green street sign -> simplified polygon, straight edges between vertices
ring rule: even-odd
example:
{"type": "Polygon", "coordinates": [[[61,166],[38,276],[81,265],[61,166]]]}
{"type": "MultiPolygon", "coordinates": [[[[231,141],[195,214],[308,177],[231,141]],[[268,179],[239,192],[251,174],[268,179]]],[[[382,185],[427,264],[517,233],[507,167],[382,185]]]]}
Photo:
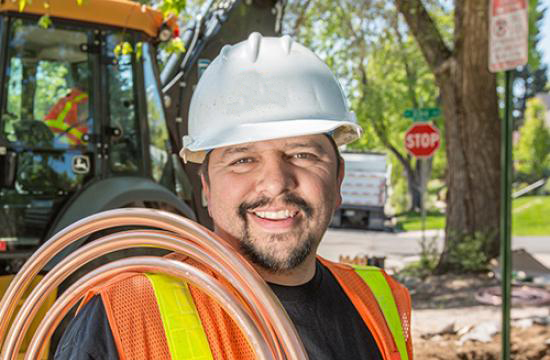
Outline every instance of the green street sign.
{"type": "Polygon", "coordinates": [[[441,112],[442,111],[438,108],[422,108],[418,109],[406,109],[404,112],[404,116],[407,118],[412,118],[413,121],[428,121],[432,118],[440,116],[441,112]]]}

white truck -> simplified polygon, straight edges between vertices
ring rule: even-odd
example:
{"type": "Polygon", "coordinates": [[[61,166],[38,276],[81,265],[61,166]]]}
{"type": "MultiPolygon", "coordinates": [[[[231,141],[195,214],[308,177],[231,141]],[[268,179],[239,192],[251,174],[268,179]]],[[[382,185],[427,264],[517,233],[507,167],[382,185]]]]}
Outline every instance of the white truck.
{"type": "Polygon", "coordinates": [[[345,174],[341,189],[342,197],[342,206],[335,212],[330,226],[337,227],[348,226],[366,228],[376,230],[384,230],[384,224],[386,219],[384,210],[388,193],[388,189],[391,170],[391,164],[386,154],[374,152],[356,153],[346,152],[342,153],[345,163],[345,174]]]}

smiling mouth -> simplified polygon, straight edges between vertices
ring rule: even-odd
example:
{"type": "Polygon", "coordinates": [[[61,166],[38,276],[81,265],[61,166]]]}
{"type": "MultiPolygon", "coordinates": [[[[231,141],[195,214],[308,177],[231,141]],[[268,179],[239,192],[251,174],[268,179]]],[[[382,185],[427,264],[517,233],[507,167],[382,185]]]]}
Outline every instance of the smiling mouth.
{"type": "Polygon", "coordinates": [[[279,221],[288,219],[293,218],[298,214],[298,211],[294,210],[284,209],[285,210],[273,211],[252,211],[253,214],[259,218],[269,220],[279,221]]]}

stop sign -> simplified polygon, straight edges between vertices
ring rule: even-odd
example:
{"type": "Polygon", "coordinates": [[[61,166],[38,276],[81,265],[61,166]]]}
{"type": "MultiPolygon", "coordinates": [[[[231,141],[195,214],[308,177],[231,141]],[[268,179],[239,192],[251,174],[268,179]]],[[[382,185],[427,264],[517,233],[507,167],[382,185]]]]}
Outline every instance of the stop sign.
{"type": "Polygon", "coordinates": [[[416,123],[409,128],[405,134],[405,147],[409,153],[416,157],[431,157],[440,145],[440,137],[439,130],[434,125],[427,123],[416,123]]]}

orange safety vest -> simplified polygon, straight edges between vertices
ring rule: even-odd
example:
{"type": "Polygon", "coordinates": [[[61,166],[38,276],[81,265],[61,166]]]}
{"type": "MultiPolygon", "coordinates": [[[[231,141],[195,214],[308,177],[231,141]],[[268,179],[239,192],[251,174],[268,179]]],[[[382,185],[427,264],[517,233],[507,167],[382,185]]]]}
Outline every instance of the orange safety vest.
{"type": "MultiPolygon", "coordinates": [[[[81,307],[95,295],[101,296],[119,355],[120,360],[155,359],[189,359],[198,360],[217,359],[253,360],[256,356],[238,326],[215,300],[211,298],[196,287],[178,282],[179,286],[177,295],[171,297],[187,297],[192,300],[187,305],[181,306],[185,301],[176,301],[172,304],[162,304],[159,299],[156,286],[149,276],[159,276],[140,273],[124,273],[112,279],[91,291],[82,302],[81,307]],[[176,328],[181,321],[201,327],[204,334],[202,338],[192,329],[176,328]],[[175,350],[171,343],[178,341],[179,350],[175,350]],[[173,314],[162,314],[168,305],[168,313],[172,310],[173,314]],[[175,314],[172,308],[182,308],[175,314]],[[193,321],[189,321],[193,314],[197,318],[193,321]],[[188,335],[181,334],[188,330],[188,335]]],[[[319,259],[335,277],[372,333],[384,360],[413,360],[410,330],[410,318],[411,302],[407,289],[387,275],[383,270],[371,267],[367,272],[361,275],[351,266],[336,263],[320,258],[319,259]],[[371,290],[363,276],[371,276],[386,280],[386,285],[391,293],[382,294],[371,290]],[[391,319],[385,308],[385,301],[394,304],[401,334],[396,333],[395,327],[389,326],[391,319]],[[395,302],[386,297],[392,296],[395,302]]],[[[183,255],[171,254],[170,258],[187,262],[198,267],[202,266],[183,255]]],[[[232,288],[224,279],[218,279],[225,285],[232,288]]]]}
{"type": "Polygon", "coordinates": [[[89,131],[86,124],[79,124],[78,113],[78,105],[88,103],[88,94],[75,88],[70,90],[68,95],[60,99],[51,109],[49,113],[45,116],[44,121],[55,134],[64,134],[71,145],[83,145],[82,136],[89,131]]]}

